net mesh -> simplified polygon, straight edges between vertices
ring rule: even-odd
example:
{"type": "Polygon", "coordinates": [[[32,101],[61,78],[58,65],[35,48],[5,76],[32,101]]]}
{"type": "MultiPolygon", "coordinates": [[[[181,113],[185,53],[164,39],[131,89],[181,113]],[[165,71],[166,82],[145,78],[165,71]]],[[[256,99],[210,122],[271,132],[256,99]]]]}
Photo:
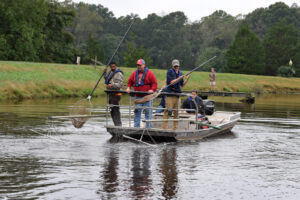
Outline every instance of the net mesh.
{"type": "Polygon", "coordinates": [[[87,99],[83,99],[83,100],[78,101],[72,108],[70,112],[71,117],[72,116],[76,116],[80,115],[80,117],[76,117],[72,118],[72,124],[73,124],[75,128],[81,128],[88,120],[91,115],[92,110],[92,106],[91,102],[87,99]]]}

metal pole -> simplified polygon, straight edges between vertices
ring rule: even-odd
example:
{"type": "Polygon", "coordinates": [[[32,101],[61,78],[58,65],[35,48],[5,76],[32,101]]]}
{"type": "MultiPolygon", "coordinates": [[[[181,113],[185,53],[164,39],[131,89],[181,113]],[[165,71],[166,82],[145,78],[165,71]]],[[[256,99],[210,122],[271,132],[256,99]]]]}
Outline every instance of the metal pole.
{"type": "MultiPolygon", "coordinates": [[[[178,112],[177,117],[177,119],[180,119],[180,110],[179,112],[180,108],[180,104],[181,104],[180,100],[181,100],[180,96],[176,97],[178,98],[177,103],[178,101],[177,110],[177,114],[178,112]]],[[[177,131],[179,128],[179,121],[177,125],[177,131]]]]}
{"type": "MultiPolygon", "coordinates": [[[[134,18],[133,20],[129,27],[122,38],[114,52],[110,59],[105,67],[105,69],[107,69],[109,64],[112,60],[116,54],[121,45],[127,34],[131,28],[135,20],[134,18]]],[[[87,99],[91,99],[93,93],[97,87],[99,83],[102,78],[106,73],[107,72],[103,72],[99,78],[96,84],[93,89],[89,95],[87,99]]]]}
{"type": "Polygon", "coordinates": [[[132,98],[129,94],[129,127],[131,127],[131,106],[132,98]]]}
{"type": "Polygon", "coordinates": [[[194,103],[196,108],[195,115],[196,113],[195,118],[195,125],[196,123],[195,129],[197,129],[198,124],[197,126],[198,116],[198,106],[195,99],[191,98],[193,99],[193,103],[194,103]]]}
{"type": "Polygon", "coordinates": [[[109,100],[109,94],[107,94],[107,98],[106,111],[106,126],[108,126],[108,114],[109,100]]]}

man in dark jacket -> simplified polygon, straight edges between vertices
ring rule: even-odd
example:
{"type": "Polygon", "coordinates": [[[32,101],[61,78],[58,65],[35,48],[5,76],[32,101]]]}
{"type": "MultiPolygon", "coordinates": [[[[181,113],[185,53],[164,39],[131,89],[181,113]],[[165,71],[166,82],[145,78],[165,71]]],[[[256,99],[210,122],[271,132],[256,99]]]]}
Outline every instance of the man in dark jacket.
{"type": "MultiPolygon", "coordinates": [[[[171,84],[168,88],[167,86],[166,92],[173,93],[181,93],[181,87],[184,87],[187,83],[190,77],[190,75],[186,77],[186,76],[183,75],[179,69],[180,65],[179,61],[175,59],[175,60],[172,61],[172,68],[169,69],[167,73],[167,85],[171,84]],[[184,81],[185,76],[187,79],[184,81]]],[[[167,96],[166,99],[166,108],[167,108],[164,112],[164,119],[168,119],[173,110],[174,112],[174,119],[178,119],[178,110],[180,107],[180,98],[177,96],[167,96]]],[[[167,129],[168,123],[167,121],[164,121],[162,127],[163,129],[167,129]]],[[[174,121],[173,129],[176,130],[178,126],[178,121],[174,121]]]]}
{"type": "Polygon", "coordinates": [[[198,113],[202,113],[201,109],[203,106],[203,102],[201,97],[197,96],[197,92],[196,91],[192,91],[192,96],[189,96],[183,103],[181,107],[181,108],[186,109],[194,109],[194,111],[187,111],[187,113],[195,113],[196,109],[196,107],[195,103],[197,104],[198,112],[198,113]]]}
{"type": "MultiPolygon", "coordinates": [[[[113,60],[109,65],[111,70],[107,73],[105,75],[105,80],[106,88],[109,90],[119,90],[122,88],[124,80],[123,73],[120,69],[118,69],[116,64],[113,60]]],[[[121,97],[121,93],[110,93],[109,96],[109,104],[112,105],[118,105],[112,107],[110,112],[115,126],[122,126],[121,120],[121,116],[120,111],[119,104],[121,97]]]]}

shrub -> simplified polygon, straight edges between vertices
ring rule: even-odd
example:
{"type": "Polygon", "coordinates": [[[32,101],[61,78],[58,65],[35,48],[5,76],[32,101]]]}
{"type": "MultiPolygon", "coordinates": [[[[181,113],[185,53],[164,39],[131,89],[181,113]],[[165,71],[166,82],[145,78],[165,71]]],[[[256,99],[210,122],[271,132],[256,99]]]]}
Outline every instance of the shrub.
{"type": "Polygon", "coordinates": [[[280,66],[278,70],[278,75],[284,77],[291,77],[295,75],[295,71],[292,67],[288,66],[280,66]]]}

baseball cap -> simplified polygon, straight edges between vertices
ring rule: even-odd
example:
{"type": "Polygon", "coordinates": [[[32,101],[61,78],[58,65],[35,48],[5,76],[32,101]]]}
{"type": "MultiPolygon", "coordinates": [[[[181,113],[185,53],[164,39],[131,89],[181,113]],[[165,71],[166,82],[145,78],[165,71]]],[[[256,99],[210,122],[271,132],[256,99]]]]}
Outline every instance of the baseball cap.
{"type": "Polygon", "coordinates": [[[143,59],[139,59],[137,62],[138,66],[139,65],[145,64],[145,61],[143,59]]]}
{"type": "Polygon", "coordinates": [[[175,59],[172,61],[172,67],[176,66],[180,66],[180,64],[179,60],[175,59]]]}

